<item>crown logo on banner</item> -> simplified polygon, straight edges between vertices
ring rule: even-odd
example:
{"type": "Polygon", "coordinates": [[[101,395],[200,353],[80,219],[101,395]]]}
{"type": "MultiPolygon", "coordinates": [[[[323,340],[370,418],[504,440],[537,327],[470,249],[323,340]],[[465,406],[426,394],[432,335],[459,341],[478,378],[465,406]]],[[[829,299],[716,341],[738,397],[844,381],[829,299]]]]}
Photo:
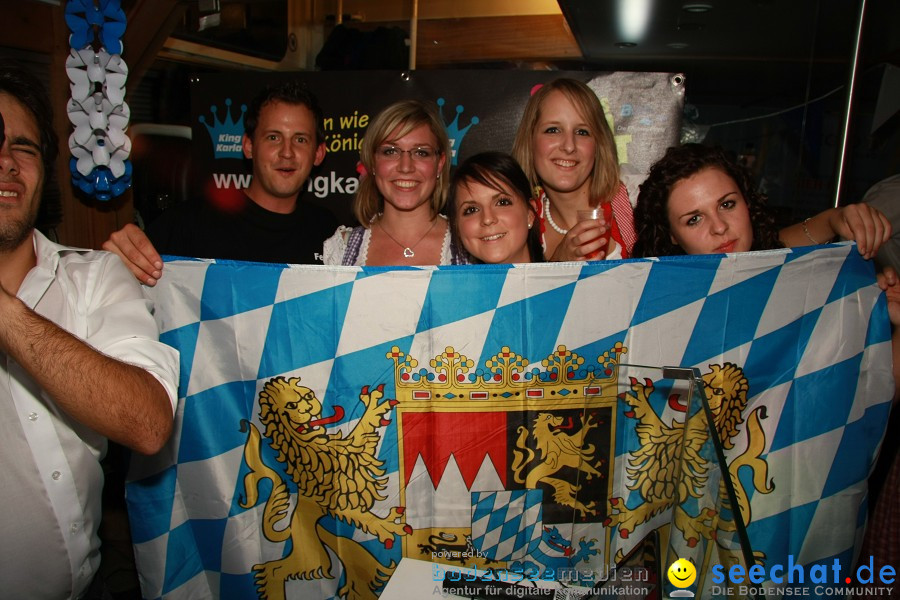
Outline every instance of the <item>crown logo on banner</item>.
{"type": "Polygon", "coordinates": [[[394,345],[385,357],[394,361],[396,395],[398,400],[441,400],[474,401],[520,399],[532,400],[598,397],[615,397],[618,392],[619,359],[629,350],[619,341],[613,346],[588,365],[585,358],[561,345],[551,354],[537,363],[532,363],[506,346],[485,362],[484,368],[476,368],[473,360],[449,346],[440,354],[429,360],[430,369],[420,368],[417,359],[407,355],[394,345]]]}
{"type": "Polygon", "coordinates": [[[444,123],[451,146],[451,164],[455,166],[457,163],[457,154],[463,138],[471,127],[479,123],[479,118],[476,116],[471,117],[470,124],[460,130],[459,121],[460,116],[465,109],[463,105],[456,105],[456,114],[452,122],[448,124],[444,118],[443,107],[446,102],[444,98],[438,98],[436,102],[440,110],[442,120],[444,123]]]}
{"type": "Polygon", "coordinates": [[[243,159],[242,144],[242,136],[244,131],[243,120],[248,107],[244,104],[240,105],[241,112],[240,116],[236,121],[232,119],[231,108],[232,100],[228,97],[225,101],[225,118],[218,121],[217,106],[213,105],[210,107],[213,117],[213,125],[208,124],[204,115],[199,116],[199,122],[204,124],[210,136],[213,146],[215,159],[232,158],[243,159]]]}

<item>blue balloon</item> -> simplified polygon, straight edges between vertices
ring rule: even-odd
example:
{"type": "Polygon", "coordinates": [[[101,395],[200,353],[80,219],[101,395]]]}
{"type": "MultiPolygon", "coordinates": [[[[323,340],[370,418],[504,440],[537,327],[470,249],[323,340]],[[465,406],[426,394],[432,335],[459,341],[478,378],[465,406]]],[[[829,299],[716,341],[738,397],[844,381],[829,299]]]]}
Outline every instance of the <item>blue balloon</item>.
{"type": "Polygon", "coordinates": [[[124,32],[126,24],[125,14],[121,7],[120,0],[101,0],[99,6],[95,6],[93,0],[69,0],[66,5],[64,18],[71,32],[70,39],[70,47],[77,49],[81,49],[91,44],[98,35],[102,45],[111,54],[122,54],[121,38],[124,32]],[[94,34],[96,26],[98,34],[94,34]]]}
{"type": "Polygon", "coordinates": [[[77,161],[73,156],[70,160],[70,167],[73,185],[87,195],[92,196],[101,201],[107,201],[119,196],[132,186],[132,168],[131,160],[124,161],[125,170],[122,176],[115,178],[109,168],[104,166],[97,166],[86,176],[81,175],[77,168],[77,161]]]}

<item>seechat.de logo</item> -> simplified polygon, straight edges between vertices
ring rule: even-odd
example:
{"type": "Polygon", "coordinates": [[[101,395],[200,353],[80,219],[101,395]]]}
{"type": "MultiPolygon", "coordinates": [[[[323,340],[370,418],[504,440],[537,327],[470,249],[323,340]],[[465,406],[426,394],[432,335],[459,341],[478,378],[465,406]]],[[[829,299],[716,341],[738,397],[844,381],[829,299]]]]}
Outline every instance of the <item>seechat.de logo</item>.
{"type": "Polygon", "coordinates": [[[856,569],[849,568],[845,571],[836,557],[831,564],[815,564],[806,566],[796,563],[793,556],[789,555],[786,563],[775,563],[764,565],[755,564],[747,568],[742,565],[725,566],[717,564],[710,568],[710,580],[714,594],[737,595],[745,597],[759,594],[756,586],[763,584],[766,589],[774,590],[785,596],[808,596],[867,595],[891,595],[896,577],[896,569],[888,564],[876,570],[873,557],[869,556],[867,561],[862,561],[856,569]]]}
{"type": "Polygon", "coordinates": [[[676,598],[681,597],[694,597],[694,593],[683,588],[689,588],[695,582],[697,575],[697,571],[695,565],[690,561],[683,558],[679,558],[669,566],[667,573],[667,577],[670,583],[675,587],[679,589],[671,593],[670,597],[676,598]]]}

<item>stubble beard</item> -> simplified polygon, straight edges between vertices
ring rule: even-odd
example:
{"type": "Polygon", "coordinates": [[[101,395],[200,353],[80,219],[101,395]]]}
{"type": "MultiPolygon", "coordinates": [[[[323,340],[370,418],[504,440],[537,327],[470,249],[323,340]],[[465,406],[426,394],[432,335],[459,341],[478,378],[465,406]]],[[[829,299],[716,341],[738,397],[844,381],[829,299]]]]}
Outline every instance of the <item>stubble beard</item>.
{"type": "Polygon", "coordinates": [[[16,249],[30,237],[35,226],[37,218],[38,208],[38,204],[35,203],[31,209],[23,216],[13,218],[7,215],[4,215],[4,211],[9,209],[0,208],[0,253],[7,253],[16,249]]]}

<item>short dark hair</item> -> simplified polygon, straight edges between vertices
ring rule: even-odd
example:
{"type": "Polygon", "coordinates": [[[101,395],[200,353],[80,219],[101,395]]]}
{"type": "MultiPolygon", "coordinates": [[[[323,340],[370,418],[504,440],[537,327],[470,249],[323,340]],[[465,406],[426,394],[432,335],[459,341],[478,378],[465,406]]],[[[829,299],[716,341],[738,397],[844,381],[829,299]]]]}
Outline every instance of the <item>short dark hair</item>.
{"type": "Polygon", "coordinates": [[[0,57],[0,93],[7,93],[23,105],[34,117],[40,138],[39,142],[44,171],[45,180],[52,172],[52,166],[58,154],[58,137],[53,128],[53,120],[52,107],[46,90],[39,79],[19,64],[7,58],[0,57]]]}
{"type": "Polygon", "coordinates": [[[779,238],[775,220],[766,207],[766,196],[758,191],[752,180],[749,170],[737,163],[722,148],[693,143],[669,148],[664,156],[652,166],[646,180],[640,187],[640,191],[634,213],[637,238],[632,255],[637,257],[683,255],[685,250],[671,241],[671,227],[668,217],[668,199],[674,185],[706,168],[719,169],[734,180],[747,203],[754,237],[751,250],[764,250],[784,247],[779,238]]]}
{"type": "MultiPolygon", "coordinates": [[[[501,185],[506,185],[521,196],[535,217],[535,224],[538,224],[537,211],[531,201],[531,187],[528,177],[515,159],[510,155],[502,152],[486,151],[471,156],[456,168],[450,182],[447,206],[452,235],[457,239],[459,238],[458,225],[458,188],[466,183],[474,182],[499,191],[501,185]]],[[[545,262],[539,226],[535,226],[529,230],[526,242],[532,262],[545,262]]],[[[476,257],[471,257],[477,261],[476,257]]]]}
{"type": "Polygon", "coordinates": [[[270,84],[263,88],[251,101],[244,117],[244,131],[248,138],[252,139],[259,121],[259,116],[262,108],[271,102],[281,102],[292,105],[302,105],[306,107],[313,113],[315,122],[316,146],[325,142],[323,113],[314,94],[302,83],[294,78],[277,83],[270,84]]]}

